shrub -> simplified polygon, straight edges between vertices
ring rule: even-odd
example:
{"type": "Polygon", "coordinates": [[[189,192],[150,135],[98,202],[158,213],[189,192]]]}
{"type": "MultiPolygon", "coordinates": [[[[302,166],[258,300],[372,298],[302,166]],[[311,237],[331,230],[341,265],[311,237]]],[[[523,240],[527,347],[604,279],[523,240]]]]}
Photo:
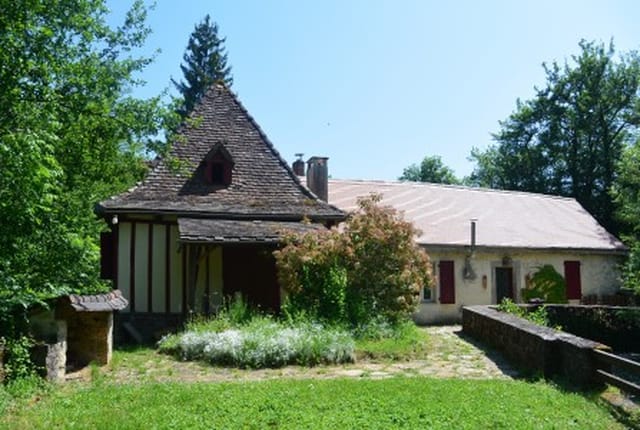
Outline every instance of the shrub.
{"type": "Polygon", "coordinates": [[[290,325],[276,322],[269,317],[255,319],[241,328],[228,329],[220,332],[190,331],[168,337],[159,342],[159,351],[173,354],[184,360],[203,360],[213,364],[255,368],[272,367],[279,367],[289,364],[312,365],[323,363],[341,363],[353,361],[355,344],[349,333],[343,330],[325,327],[319,324],[301,323],[290,325]]]}
{"type": "Polygon", "coordinates": [[[33,340],[25,335],[14,339],[10,338],[5,340],[3,364],[5,381],[10,382],[34,376],[36,373],[36,369],[30,358],[30,349],[33,345],[33,340]]]}
{"type": "Polygon", "coordinates": [[[418,232],[411,223],[407,222],[392,208],[379,206],[380,196],[373,195],[358,200],[359,210],[350,216],[341,230],[321,231],[287,236],[285,246],[275,253],[280,283],[288,294],[286,311],[293,314],[300,312],[334,323],[348,323],[354,326],[365,324],[376,316],[392,322],[408,319],[417,307],[421,289],[432,281],[429,261],[425,252],[415,244],[414,238],[418,232]]]}
{"type": "Polygon", "coordinates": [[[559,330],[562,328],[558,326],[552,326],[549,319],[546,307],[543,305],[532,311],[529,311],[525,308],[518,305],[508,298],[504,298],[498,306],[498,310],[504,312],[509,313],[528,320],[540,326],[551,327],[559,330]]]}
{"type": "Polygon", "coordinates": [[[523,292],[523,299],[527,301],[536,298],[541,299],[548,303],[567,303],[566,292],[566,282],[563,276],[554,269],[553,265],[543,265],[534,273],[529,282],[528,286],[523,292]]]}

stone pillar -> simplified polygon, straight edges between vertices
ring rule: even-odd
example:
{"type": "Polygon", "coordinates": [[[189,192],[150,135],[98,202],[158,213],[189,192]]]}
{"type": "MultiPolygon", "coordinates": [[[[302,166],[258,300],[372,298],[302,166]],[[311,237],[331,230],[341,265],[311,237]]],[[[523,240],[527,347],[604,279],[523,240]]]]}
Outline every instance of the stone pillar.
{"type": "Polygon", "coordinates": [[[34,364],[41,367],[43,375],[51,382],[60,382],[64,381],[66,370],[67,336],[67,326],[65,321],[55,320],[56,330],[56,341],[51,343],[37,343],[31,350],[31,356],[34,364]]]}

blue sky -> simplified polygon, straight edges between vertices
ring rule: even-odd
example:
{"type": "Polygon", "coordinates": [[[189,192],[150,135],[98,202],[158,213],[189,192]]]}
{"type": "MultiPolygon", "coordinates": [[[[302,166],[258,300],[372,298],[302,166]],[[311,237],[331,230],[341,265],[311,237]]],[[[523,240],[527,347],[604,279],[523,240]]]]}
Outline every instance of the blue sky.
{"type": "MultiPolygon", "coordinates": [[[[418,162],[426,155],[438,155],[460,176],[468,175],[474,166],[467,159],[472,147],[484,148],[491,143],[491,133],[498,131],[498,122],[512,113],[517,98],[526,99],[534,95],[534,87],[545,83],[542,62],[562,61],[577,53],[580,39],[607,41],[613,38],[618,52],[636,49],[640,46],[640,1],[539,0],[533,1],[323,0],[319,1],[273,0],[268,1],[158,0],[147,21],[153,32],[145,45],[148,52],[160,49],[155,62],[140,76],[148,83],[134,93],[142,98],[156,95],[165,89],[175,94],[170,78],[182,78],[180,66],[189,35],[196,24],[209,12],[224,37],[234,79],[233,89],[286,160],[293,161],[295,152],[329,157],[330,174],[336,178],[396,180],[406,166],[418,162]]],[[[109,0],[114,24],[119,21],[129,1],[109,0]]]]}

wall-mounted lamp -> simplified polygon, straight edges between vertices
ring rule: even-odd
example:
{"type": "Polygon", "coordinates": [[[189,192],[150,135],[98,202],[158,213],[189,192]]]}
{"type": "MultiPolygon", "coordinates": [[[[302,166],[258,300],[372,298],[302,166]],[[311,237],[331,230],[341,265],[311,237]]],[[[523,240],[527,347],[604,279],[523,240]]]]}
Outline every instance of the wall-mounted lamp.
{"type": "Polygon", "coordinates": [[[113,215],[112,219],[111,220],[111,224],[113,225],[117,225],[119,221],[118,219],[118,215],[113,215]]]}
{"type": "Polygon", "coordinates": [[[487,288],[488,278],[487,280],[487,275],[483,275],[482,278],[482,285],[483,289],[485,289],[487,288]]]}
{"type": "Polygon", "coordinates": [[[506,255],[505,255],[502,260],[502,265],[506,267],[511,266],[512,264],[512,260],[510,256],[506,255]]]}

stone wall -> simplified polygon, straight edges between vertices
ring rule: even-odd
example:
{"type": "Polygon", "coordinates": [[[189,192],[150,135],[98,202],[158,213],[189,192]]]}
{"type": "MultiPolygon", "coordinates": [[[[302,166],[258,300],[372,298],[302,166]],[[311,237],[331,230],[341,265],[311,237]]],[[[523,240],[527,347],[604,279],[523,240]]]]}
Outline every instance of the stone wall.
{"type": "Polygon", "coordinates": [[[111,311],[105,312],[77,312],[68,304],[60,304],[56,310],[56,317],[63,319],[67,322],[67,359],[69,363],[77,367],[81,367],[87,365],[92,362],[103,365],[110,363],[113,343],[113,314],[111,311]]]}
{"type": "Polygon", "coordinates": [[[47,333],[47,339],[37,341],[30,351],[31,358],[33,362],[40,370],[42,375],[52,382],[59,382],[63,381],[66,373],[67,355],[67,326],[65,321],[54,321],[55,331],[56,329],[55,339],[51,338],[51,334],[47,333]]]}
{"type": "Polygon", "coordinates": [[[463,331],[467,334],[498,349],[507,357],[523,368],[540,373],[547,377],[562,375],[570,381],[582,386],[597,384],[594,374],[596,366],[592,351],[595,348],[608,350],[607,346],[590,340],[584,339],[568,333],[557,331],[547,327],[542,327],[508,313],[499,312],[492,306],[472,306],[463,308],[463,331]]]}
{"type": "Polygon", "coordinates": [[[546,305],[547,313],[552,324],[561,326],[564,331],[605,344],[611,347],[617,352],[640,352],[640,308],[636,307],[607,306],[599,305],[587,306],[581,305],[546,305]]]}

